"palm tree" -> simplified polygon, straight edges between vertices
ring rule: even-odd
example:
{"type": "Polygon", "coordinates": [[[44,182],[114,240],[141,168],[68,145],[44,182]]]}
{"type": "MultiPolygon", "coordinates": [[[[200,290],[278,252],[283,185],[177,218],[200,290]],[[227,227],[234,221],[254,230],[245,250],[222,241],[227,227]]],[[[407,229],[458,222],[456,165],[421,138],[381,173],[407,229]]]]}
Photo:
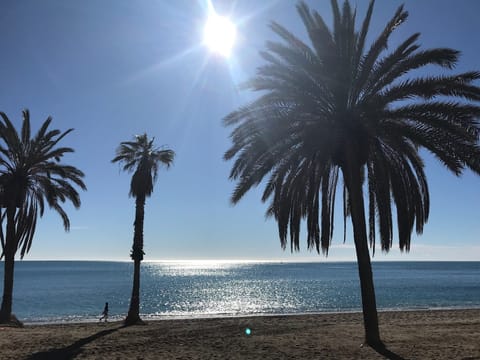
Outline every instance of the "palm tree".
{"type": "Polygon", "coordinates": [[[175,152],[168,149],[159,149],[154,146],[154,138],[149,140],[146,133],[135,136],[135,140],[130,142],[121,142],[120,146],[116,149],[116,156],[111,163],[118,162],[123,165],[122,170],[130,172],[134,172],[131,180],[130,191],[130,196],[134,197],[136,205],[134,228],[134,234],[132,250],[130,255],[134,262],[134,271],[132,292],[129,311],[125,323],[127,325],[137,324],[142,322],[139,315],[139,310],[140,300],[139,296],[140,286],[140,264],[143,259],[144,254],[143,247],[143,237],[144,209],[146,197],[150,197],[153,191],[153,186],[158,174],[159,166],[164,165],[168,168],[174,160],[175,152]]]}
{"type": "Polygon", "coordinates": [[[78,209],[81,203],[79,195],[74,185],[86,190],[85,185],[82,180],[84,174],[73,166],[62,164],[61,160],[66,153],[73,152],[72,148],[56,146],[73,128],[64,132],[48,129],[53,118],[48,117],[35,135],[31,138],[30,118],[28,110],[24,110],[22,127],[20,135],[5,113],[1,112],[0,131],[0,193],[0,213],[2,208],[7,209],[0,216],[1,221],[0,232],[2,251],[0,259],[4,257],[4,285],[3,298],[0,311],[0,323],[17,322],[16,318],[12,315],[12,300],[14,277],[14,258],[19,249],[21,259],[30,249],[34,235],[38,216],[42,217],[46,204],[61,216],[65,230],[69,231],[70,225],[69,218],[61,205],[68,200],[78,209]],[[6,232],[3,231],[3,223],[6,217],[6,232]]]}
{"type": "Polygon", "coordinates": [[[480,149],[478,145],[480,108],[473,103],[480,99],[480,89],[472,83],[480,77],[479,71],[447,75],[446,71],[454,67],[459,55],[458,51],[446,48],[421,50],[417,42],[419,34],[413,34],[391,51],[386,50],[390,35],[407,19],[408,14],[401,5],[378,37],[367,47],[365,42],[374,5],[371,1],[361,27],[357,30],[355,24],[355,12],[346,0],[340,10],[337,0],[332,0],[333,28],[329,28],[320,15],[301,1],[296,7],[308,34],[310,46],[274,21],[270,26],[281,42],[267,42],[265,51],[260,52],[266,64],[258,68],[256,76],[246,83],[246,88],[261,92],[257,99],[226,116],[223,123],[234,128],[231,134],[232,146],[225,154],[225,160],[235,159],[230,176],[237,184],[230,201],[237,203],[247,191],[261,183],[267,175],[262,201],[270,201],[267,213],[277,221],[281,244],[284,249],[290,237],[291,250],[299,250],[299,234],[302,220],[306,220],[308,248],[327,254],[332,239],[335,197],[339,178],[343,178],[344,230],[346,218],[351,215],[361,289],[366,343],[376,348],[382,347],[379,331],[369,249],[374,250],[378,231],[382,250],[387,252],[392,246],[392,200],[396,207],[399,245],[401,250],[409,251],[412,230],[421,233],[429,215],[429,193],[419,148],[425,148],[450,170],[458,176],[466,167],[480,173],[480,149]],[[410,73],[430,65],[440,66],[442,75],[430,76],[410,73]],[[365,198],[368,198],[368,237],[365,209],[365,198]]]}

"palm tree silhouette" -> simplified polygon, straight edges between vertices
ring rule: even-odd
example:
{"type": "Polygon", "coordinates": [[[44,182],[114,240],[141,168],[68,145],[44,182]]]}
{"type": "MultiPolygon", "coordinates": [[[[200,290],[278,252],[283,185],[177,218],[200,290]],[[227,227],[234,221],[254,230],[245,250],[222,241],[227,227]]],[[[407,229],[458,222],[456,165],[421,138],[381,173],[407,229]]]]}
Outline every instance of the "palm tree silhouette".
{"type": "Polygon", "coordinates": [[[174,159],[175,154],[174,151],[167,149],[158,149],[154,147],[154,138],[149,140],[146,133],[135,136],[135,140],[130,142],[122,142],[116,151],[116,156],[111,163],[119,162],[123,165],[122,171],[134,172],[131,180],[130,191],[130,196],[135,197],[136,207],[134,226],[134,236],[131,257],[134,261],[134,272],[132,292],[129,311],[124,324],[130,325],[141,323],[139,312],[140,298],[139,300],[140,280],[140,264],[143,259],[144,254],[143,249],[143,239],[144,209],[146,197],[150,197],[153,191],[153,186],[158,174],[158,171],[161,165],[170,166],[174,159]]]}
{"type": "Polygon", "coordinates": [[[332,0],[333,29],[329,29],[320,15],[301,1],[296,7],[307,31],[311,47],[274,21],[269,25],[282,42],[267,42],[265,51],[260,52],[266,64],[258,68],[256,76],[246,83],[246,88],[262,93],[256,100],[227,115],[224,120],[225,126],[234,126],[231,136],[232,146],[225,154],[225,160],[235,159],[230,176],[237,184],[230,201],[237,203],[247,191],[256,186],[267,176],[262,201],[270,201],[267,213],[277,221],[281,244],[284,249],[290,237],[291,250],[298,250],[301,220],[306,220],[308,248],[327,254],[332,239],[335,198],[339,177],[343,178],[344,228],[347,216],[351,216],[361,289],[366,343],[374,347],[381,347],[369,248],[375,249],[375,237],[378,230],[382,250],[387,251],[392,247],[392,200],[396,207],[399,245],[401,250],[409,251],[412,230],[421,234],[429,213],[429,193],[419,148],[425,148],[457,176],[467,167],[479,173],[480,151],[478,144],[480,108],[473,102],[480,100],[480,89],[472,83],[480,77],[479,71],[450,75],[422,76],[412,72],[430,65],[437,65],[444,71],[454,68],[459,55],[458,51],[445,48],[422,50],[417,43],[418,33],[412,35],[391,51],[386,51],[390,34],[407,19],[408,14],[401,5],[378,37],[367,48],[366,39],[374,4],[372,0],[360,29],[355,26],[355,12],[346,0],[340,10],[336,0],[332,0]],[[368,202],[368,236],[365,210],[364,183],[368,202]]]}
{"type": "Polygon", "coordinates": [[[30,250],[34,235],[38,216],[43,217],[45,205],[49,206],[61,216],[65,230],[69,231],[70,225],[69,218],[61,205],[68,200],[78,209],[81,203],[79,195],[74,185],[86,191],[85,185],[82,179],[84,174],[75,167],[59,163],[65,154],[74,150],[67,147],[57,147],[57,144],[74,129],[63,132],[49,129],[52,118],[47,118],[38,131],[35,136],[31,137],[30,118],[28,110],[24,110],[22,127],[20,135],[5,113],[0,112],[1,119],[0,124],[0,170],[0,213],[2,207],[7,210],[0,214],[1,223],[0,232],[2,251],[0,258],[5,257],[4,266],[4,286],[3,297],[0,313],[0,323],[15,322],[15,318],[12,314],[12,300],[14,276],[14,261],[15,255],[19,249],[21,258],[30,250]],[[6,217],[6,232],[3,231],[3,223],[6,217]]]}

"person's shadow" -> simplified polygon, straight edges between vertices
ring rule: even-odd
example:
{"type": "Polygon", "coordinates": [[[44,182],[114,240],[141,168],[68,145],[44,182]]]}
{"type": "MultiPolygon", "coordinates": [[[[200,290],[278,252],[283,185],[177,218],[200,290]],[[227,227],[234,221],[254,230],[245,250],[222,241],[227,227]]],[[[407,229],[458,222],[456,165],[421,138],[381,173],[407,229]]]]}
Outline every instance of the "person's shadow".
{"type": "Polygon", "coordinates": [[[74,343],[66,347],[57,349],[53,349],[45,351],[35,353],[31,355],[26,359],[31,360],[67,360],[72,359],[81,352],[83,346],[100,338],[115,332],[124,327],[126,327],[123,325],[112,329],[104,330],[92,335],[78,340],[74,343]]]}

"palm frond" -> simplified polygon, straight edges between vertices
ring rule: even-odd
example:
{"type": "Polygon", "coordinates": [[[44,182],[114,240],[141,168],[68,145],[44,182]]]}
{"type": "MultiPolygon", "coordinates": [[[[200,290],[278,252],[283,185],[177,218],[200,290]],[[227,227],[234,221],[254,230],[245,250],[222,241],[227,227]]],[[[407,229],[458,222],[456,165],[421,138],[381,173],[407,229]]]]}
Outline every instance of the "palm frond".
{"type": "MultiPolygon", "coordinates": [[[[84,174],[73,166],[62,164],[61,161],[66,153],[73,152],[72,148],[55,146],[73,129],[62,132],[58,130],[48,130],[52,120],[50,116],[45,120],[36,134],[32,137],[29,111],[24,109],[20,136],[12,123],[4,113],[0,113],[0,137],[4,144],[0,149],[2,170],[4,193],[4,205],[8,208],[18,208],[14,219],[15,233],[7,233],[5,239],[1,230],[2,244],[11,241],[15,242],[15,249],[20,249],[21,258],[30,250],[34,236],[38,217],[44,214],[44,201],[48,203],[50,207],[58,212],[62,218],[66,229],[70,226],[68,217],[58,203],[70,200],[77,209],[80,205],[80,197],[74,185],[86,191],[86,187],[82,179],[84,174]]],[[[0,220],[3,226],[4,215],[0,220]]]]}
{"type": "Polygon", "coordinates": [[[428,219],[430,202],[424,166],[419,154],[421,147],[430,152],[457,176],[467,167],[480,174],[480,105],[480,88],[475,84],[480,78],[478,71],[449,74],[458,62],[459,51],[446,48],[422,49],[418,43],[419,33],[409,36],[391,51],[387,52],[389,40],[394,32],[409,16],[401,5],[370,45],[366,44],[375,1],[370,2],[360,28],[356,29],[356,11],[346,0],[341,8],[336,0],[331,0],[334,25],[329,28],[321,16],[302,1],[296,7],[307,32],[310,44],[306,44],[286,28],[276,22],[271,23],[270,28],[279,37],[279,41],[267,43],[261,55],[266,63],[257,69],[256,75],[245,84],[245,88],[259,93],[258,98],[225,116],[223,125],[231,127],[231,145],[224,154],[224,160],[233,160],[230,177],[236,185],[230,200],[236,204],[254,187],[265,184],[261,200],[267,203],[267,215],[276,219],[281,246],[285,249],[289,241],[292,252],[298,250],[301,223],[306,221],[307,246],[327,254],[333,234],[335,196],[339,177],[352,179],[352,172],[357,171],[354,185],[344,180],[343,193],[344,242],[346,235],[346,220],[354,210],[359,214],[357,203],[352,203],[352,199],[362,199],[351,187],[363,190],[365,181],[368,201],[368,240],[373,251],[378,240],[384,252],[392,247],[395,210],[400,250],[410,250],[411,232],[421,233],[428,219]],[[442,67],[442,76],[419,75],[416,70],[421,69],[425,72],[430,65],[442,67]]]}
{"type": "Polygon", "coordinates": [[[134,141],[129,141],[121,142],[116,151],[116,156],[110,161],[113,163],[118,163],[122,165],[122,171],[133,172],[129,194],[134,197],[141,196],[150,196],[153,191],[153,185],[157,178],[158,170],[160,165],[164,165],[168,168],[173,163],[175,155],[175,151],[168,149],[159,149],[154,147],[154,138],[149,139],[146,133],[140,135],[136,135],[134,141]]]}

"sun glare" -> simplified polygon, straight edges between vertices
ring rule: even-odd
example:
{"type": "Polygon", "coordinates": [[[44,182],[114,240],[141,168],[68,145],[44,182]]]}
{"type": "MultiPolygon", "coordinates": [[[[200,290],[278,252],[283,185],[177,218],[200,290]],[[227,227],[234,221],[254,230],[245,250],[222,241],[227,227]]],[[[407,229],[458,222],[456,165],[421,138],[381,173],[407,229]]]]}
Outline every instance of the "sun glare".
{"type": "Polygon", "coordinates": [[[226,17],[213,13],[211,13],[206,22],[204,29],[204,43],[210,50],[225,57],[229,57],[230,54],[235,41],[236,33],[235,25],[226,17]]]}

